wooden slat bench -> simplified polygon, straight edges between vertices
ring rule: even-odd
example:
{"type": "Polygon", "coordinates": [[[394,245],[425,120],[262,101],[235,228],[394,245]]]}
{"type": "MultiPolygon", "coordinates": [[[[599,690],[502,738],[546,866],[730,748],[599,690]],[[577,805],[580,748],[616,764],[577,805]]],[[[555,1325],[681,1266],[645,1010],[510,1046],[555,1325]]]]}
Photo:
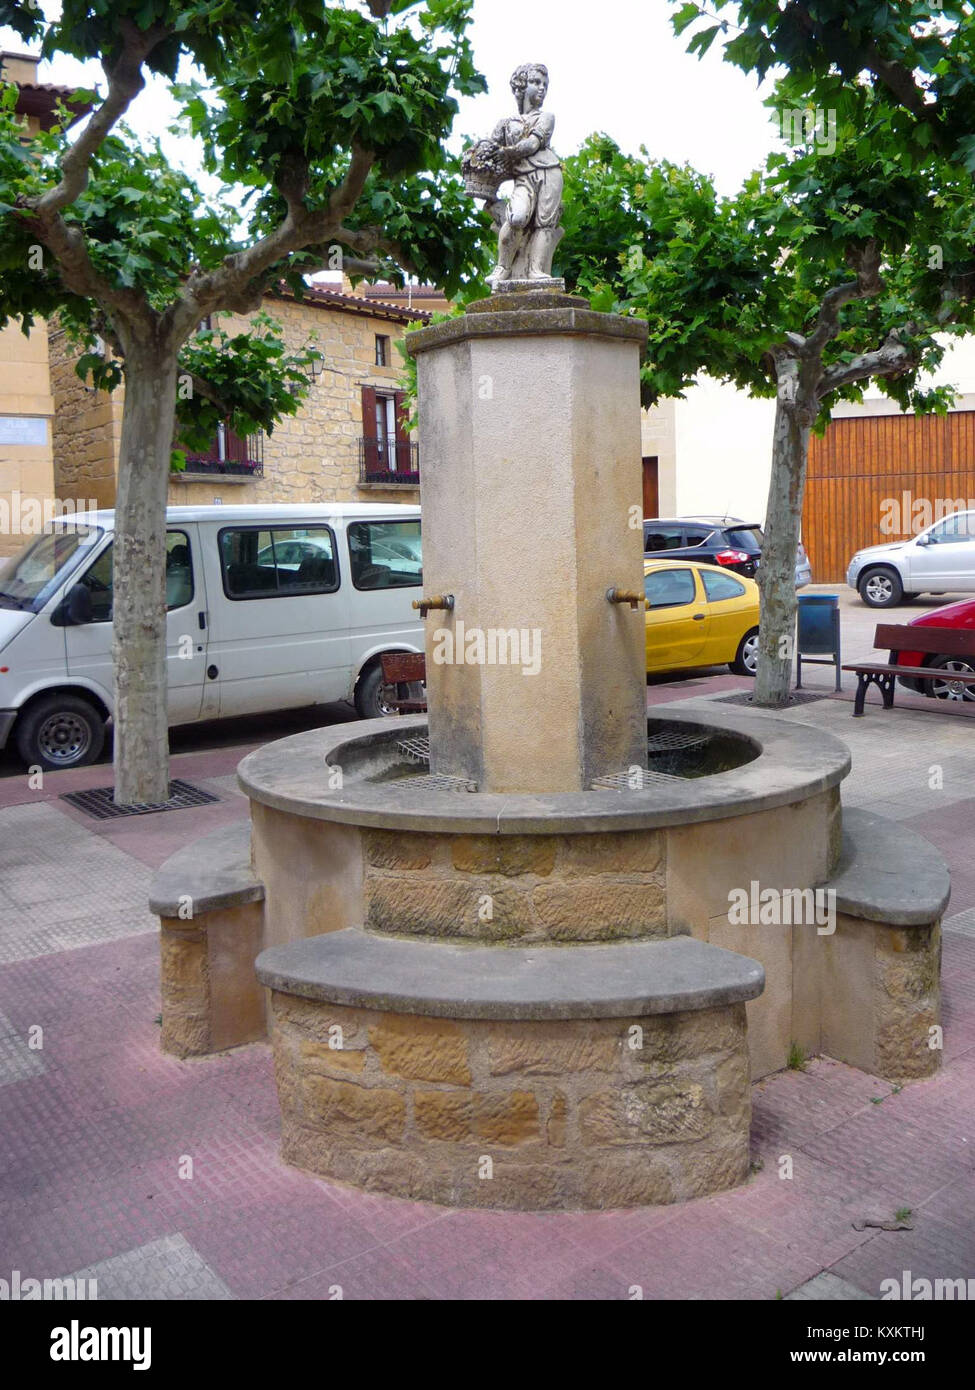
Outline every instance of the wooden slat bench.
{"type": "MultiPolygon", "coordinates": [[[[928,654],[969,659],[975,668],[975,631],[918,625],[877,624],[874,647],[887,648],[893,653],[901,651],[918,651],[928,654]]],[[[875,684],[882,695],[884,709],[893,707],[896,680],[899,675],[926,682],[947,679],[947,673],[941,668],[906,666],[893,661],[886,663],[858,663],[843,666],[843,670],[858,673],[858,683],[853,712],[854,717],[863,716],[866,693],[871,684],[875,684]]],[[[970,682],[975,686],[975,674],[970,682]]]]}
{"type": "Polygon", "coordinates": [[[425,653],[395,652],[382,654],[380,658],[384,684],[397,686],[397,698],[389,701],[401,713],[427,712],[427,703],[425,699],[414,699],[409,696],[409,684],[425,682],[425,653]]]}

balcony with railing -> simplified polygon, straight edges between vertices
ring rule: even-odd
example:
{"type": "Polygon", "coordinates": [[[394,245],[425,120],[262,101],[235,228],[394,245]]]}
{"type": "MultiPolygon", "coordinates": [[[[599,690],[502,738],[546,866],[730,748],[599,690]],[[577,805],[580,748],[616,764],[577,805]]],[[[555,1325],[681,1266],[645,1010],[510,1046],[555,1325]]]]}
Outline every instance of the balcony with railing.
{"type": "Polygon", "coordinates": [[[363,436],[359,438],[359,484],[366,487],[385,486],[408,486],[415,487],[419,485],[419,445],[408,439],[398,439],[363,436]]]}
{"type": "Polygon", "coordinates": [[[217,477],[230,481],[244,482],[264,477],[264,432],[241,438],[227,426],[221,424],[210,447],[204,451],[185,448],[186,460],[185,471],[175,472],[171,475],[174,481],[188,481],[207,480],[217,477]]]}

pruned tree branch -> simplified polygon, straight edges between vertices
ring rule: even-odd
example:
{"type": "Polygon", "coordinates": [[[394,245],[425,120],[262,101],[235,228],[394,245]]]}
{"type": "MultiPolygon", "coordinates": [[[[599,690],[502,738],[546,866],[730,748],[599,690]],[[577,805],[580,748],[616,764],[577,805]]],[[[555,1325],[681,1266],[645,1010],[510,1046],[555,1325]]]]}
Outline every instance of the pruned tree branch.
{"type": "Polygon", "coordinates": [[[70,147],[62,160],[60,183],[37,199],[33,206],[45,218],[74,202],[87,186],[91,159],[112,129],[144,86],[142,65],[155,46],[171,32],[161,24],[140,31],[130,19],[122,19],[119,27],[124,40],[121,55],[111,67],[103,60],[103,69],[108,80],[108,90],[105,99],[89,119],[79,137],[70,147]]]}
{"type": "Polygon", "coordinates": [[[339,240],[353,249],[368,256],[372,253],[379,252],[396,263],[411,274],[417,273],[415,264],[407,251],[397,240],[385,236],[380,227],[372,226],[354,230],[342,228],[339,233],[339,240]]]}
{"type": "Polygon", "coordinates": [[[25,219],[26,225],[54,257],[60,280],[70,292],[96,301],[106,313],[114,312],[134,328],[147,329],[152,319],[152,311],[142,289],[118,287],[98,271],[91,259],[85,237],[77,226],[68,224],[57,211],[44,215],[37,211],[25,219]]]}
{"type": "Polygon", "coordinates": [[[915,369],[919,365],[920,350],[905,345],[901,340],[900,333],[907,335],[910,325],[903,329],[893,329],[879,348],[856,356],[848,363],[834,365],[826,370],[822,377],[817,393],[819,398],[847,384],[874,377],[894,377],[915,369]]]}
{"type": "Polygon", "coordinates": [[[851,249],[847,257],[848,262],[856,271],[856,279],[831,288],[824,295],[814,331],[806,340],[801,352],[802,356],[808,359],[818,358],[828,343],[836,337],[840,330],[839,313],[848,302],[878,294],[882,288],[879,271],[881,260],[879,246],[872,239],[862,248],[851,249]]]}
{"type": "MultiPolygon", "coordinates": [[[[943,146],[944,136],[937,106],[926,101],[924,90],[917,82],[911,69],[902,63],[884,57],[876,41],[869,41],[854,54],[862,69],[868,71],[891,92],[898,101],[917,118],[930,126],[938,143],[943,146]]],[[[817,43],[822,43],[822,38],[806,4],[799,0],[794,0],[789,9],[800,28],[817,43]]]]}
{"type": "Polygon", "coordinates": [[[864,54],[864,65],[878,81],[882,83],[901,104],[932,131],[933,140],[939,149],[946,150],[947,143],[937,104],[926,101],[924,91],[917,83],[912,72],[901,63],[883,58],[876,44],[870,44],[864,54]]]}
{"type": "Polygon", "coordinates": [[[288,206],[287,215],[275,229],[252,246],[227,258],[219,269],[189,277],[179,299],[166,313],[167,325],[179,344],[207,314],[220,309],[246,314],[258,308],[267,286],[268,277],[289,254],[312,245],[348,238],[341,225],[360,197],[375,157],[374,152],[354,143],[348,168],[342,181],[333,191],[324,209],[315,212],[305,209],[298,194],[301,183],[300,171],[295,163],[287,165],[277,185],[288,206]]]}

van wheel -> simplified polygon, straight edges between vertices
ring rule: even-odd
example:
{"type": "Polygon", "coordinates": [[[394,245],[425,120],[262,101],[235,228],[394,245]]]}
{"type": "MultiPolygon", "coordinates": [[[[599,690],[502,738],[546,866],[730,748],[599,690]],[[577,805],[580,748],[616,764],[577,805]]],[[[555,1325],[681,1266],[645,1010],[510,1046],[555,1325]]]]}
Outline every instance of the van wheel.
{"type": "Polygon", "coordinates": [[[16,743],[18,754],[30,766],[39,766],[46,770],[60,770],[87,765],[95,761],[101,752],[105,741],[105,722],[92,703],[78,696],[69,694],[53,694],[38,699],[21,714],[17,724],[16,743]]]}
{"type": "MultiPolygon", "coordinates": [[[[398,698],[396,684],[383,682],[381,666],[377,663],[361,678],[357,686],[354,697],[355,708],[361,719],[374,719],[388,717],[400,713],[393,702],[398,698]]],[[[406,685],[407,694],[406,699],[423,700],[423,688],[421,682],[411,682],[406,685]]]]}

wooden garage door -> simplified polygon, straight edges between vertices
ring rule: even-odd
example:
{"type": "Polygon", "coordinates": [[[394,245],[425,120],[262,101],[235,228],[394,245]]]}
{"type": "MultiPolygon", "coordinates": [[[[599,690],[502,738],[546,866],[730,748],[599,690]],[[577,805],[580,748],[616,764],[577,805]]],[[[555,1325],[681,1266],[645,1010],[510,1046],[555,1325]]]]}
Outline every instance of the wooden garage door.
{"type": "Polygon", "coordinates": [[[815,582],[843,581],[850,557],[858,549],[911,535],[911,502],[926,498],[933,508],[939,500],[956,499],[962,506],[975,497],[975,411],[957,411],[943,417],[903,415],[844,418],[831,423],[824,438],[812,438],[803,513],[803,541],[810,558],[815,582]],[[900,521],[900,528],[882,530],[884,520],[900,521]],[[897,500],[897,510],[890,508],[889,499],[897,500]]]}

